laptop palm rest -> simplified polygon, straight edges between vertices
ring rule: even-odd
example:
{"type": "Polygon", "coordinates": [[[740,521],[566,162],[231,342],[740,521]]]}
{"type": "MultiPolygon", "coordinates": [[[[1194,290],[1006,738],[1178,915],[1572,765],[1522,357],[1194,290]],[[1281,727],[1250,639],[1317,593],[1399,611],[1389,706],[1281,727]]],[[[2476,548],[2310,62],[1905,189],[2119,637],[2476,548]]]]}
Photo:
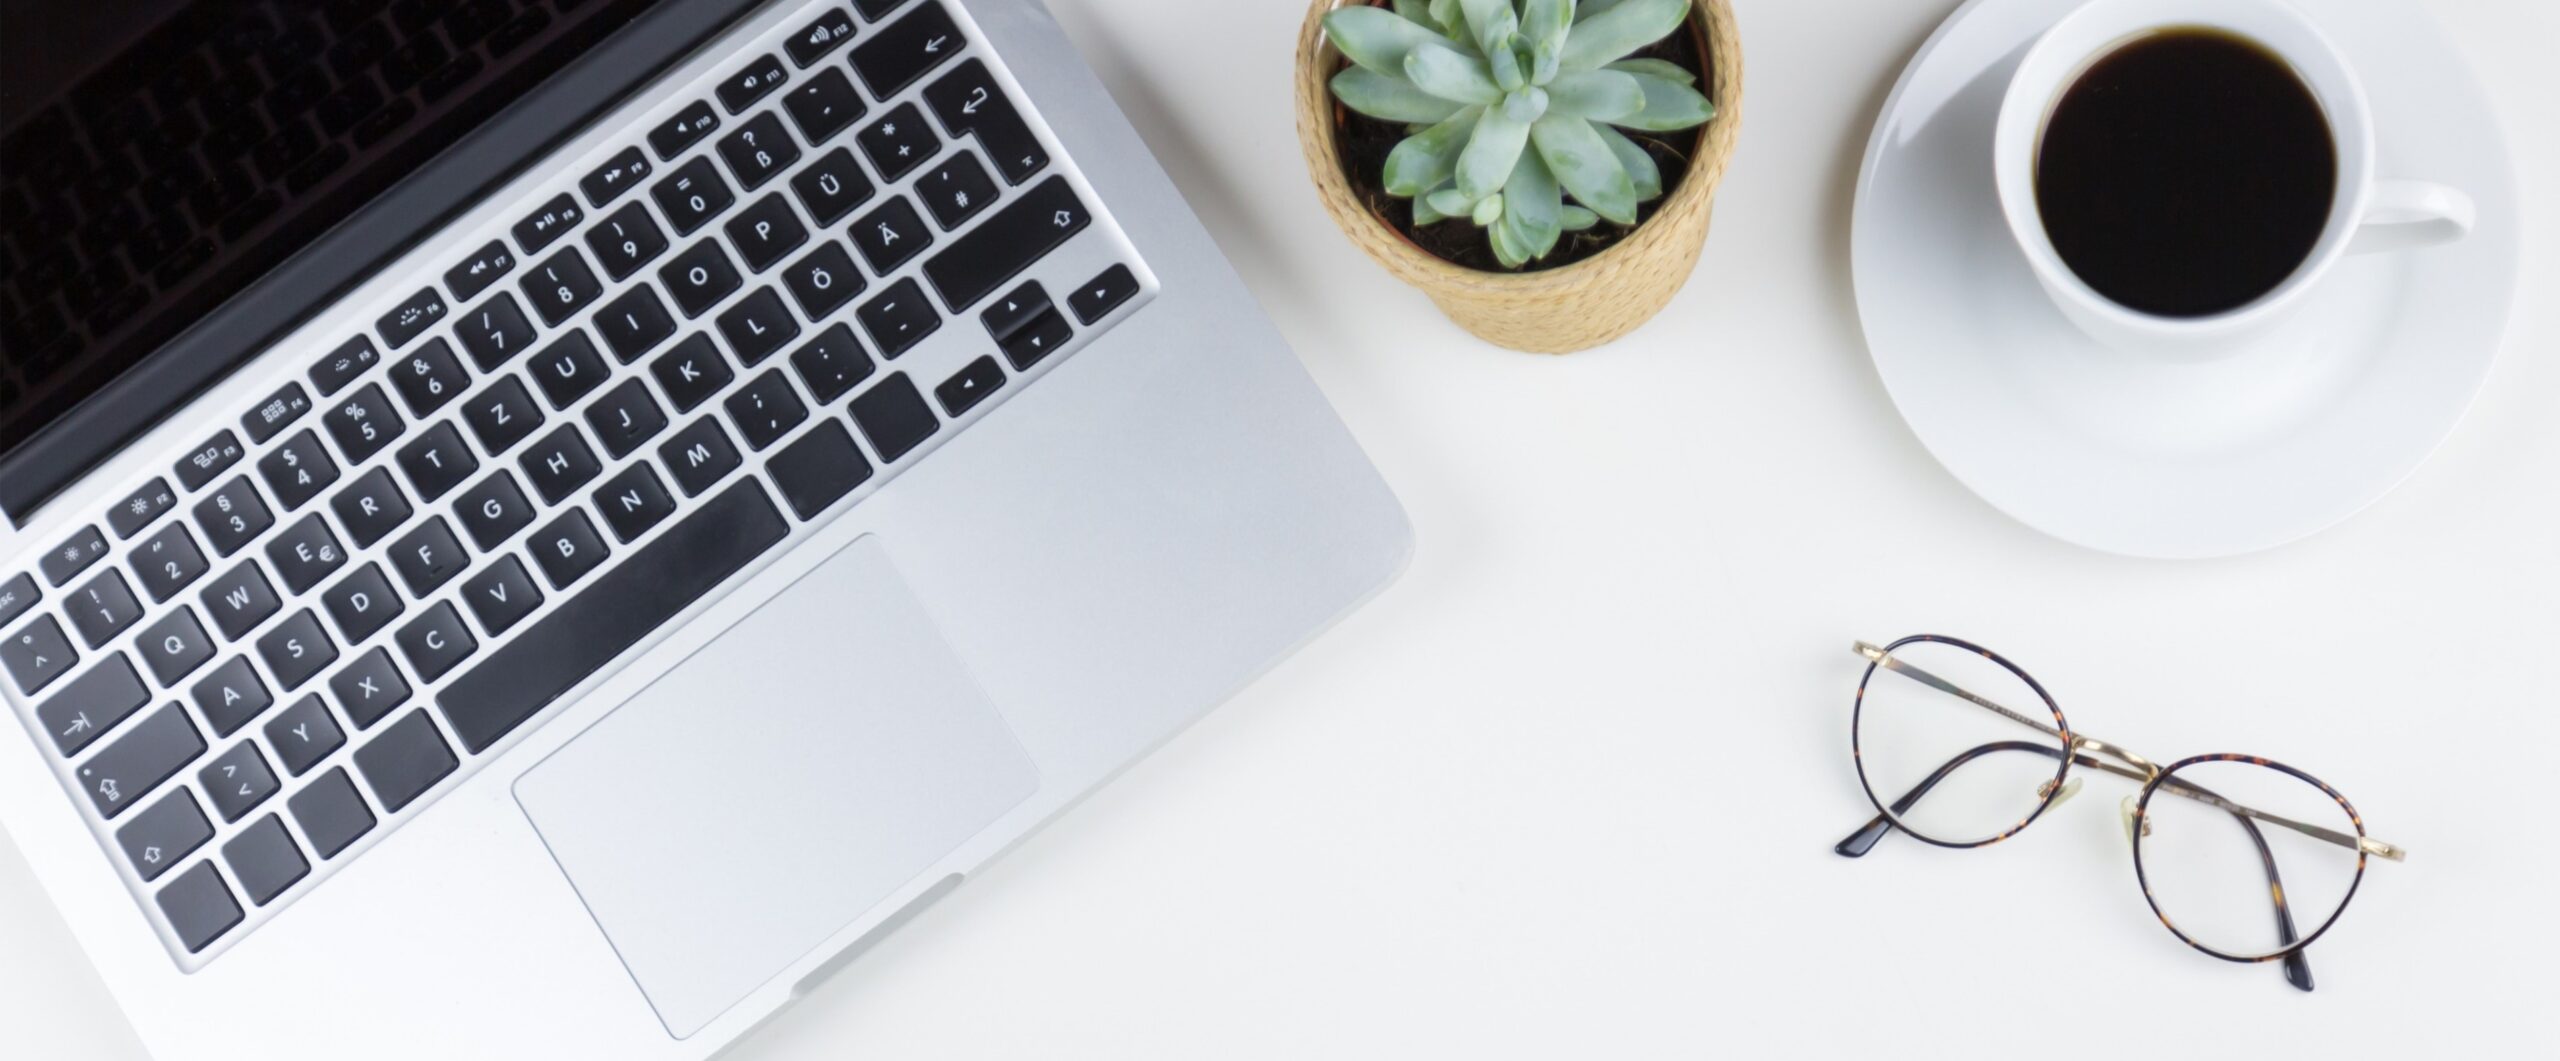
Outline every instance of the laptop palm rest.
{"type": "Polygon", "coordinates": [[[847,546],[518,779],[516,798],[671,1035],[687,1038],[1035,792],[1039,774],[900,577],[875,537],[847,546]]]}

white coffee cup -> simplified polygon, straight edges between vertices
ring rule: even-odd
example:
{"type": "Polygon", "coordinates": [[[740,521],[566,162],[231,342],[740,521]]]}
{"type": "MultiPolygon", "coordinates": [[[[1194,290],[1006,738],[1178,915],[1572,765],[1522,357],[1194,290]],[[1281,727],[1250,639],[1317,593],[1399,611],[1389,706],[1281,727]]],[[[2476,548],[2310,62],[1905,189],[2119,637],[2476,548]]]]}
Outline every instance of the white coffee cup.
{"type": "Polygon", "coordinates": [[[2377,177],[2374,124],[2362,85],[2339,51],[2300,12],[2280,0],[2093,0],[2052,26],[2027,52],[2009,84],[1997,118],[1994,142],[1994,177],[2007,224],[2042,286],[2067,317],[2095,339],[2122,352],[2190,359],[2217,357],[2239,351],[2300,305],[2309,291],[2346,255],[2402,250],[2460,240],[2476,221],[2473,203],[2463,192],[2440,184],[2377,177]],[[2324,110],[2338,155],[2337,186],[2326,225],[2309,254],[2281,284],[2242,307],[2208,317],[2168,317],[2127,308],[2094,290],[2059,256],[2042,221],[2036,191],[2036,164],[2045,128],[2060,98],[2092,65],[2121,46],[2154,32],[2182,28],[2212,28],[2255,42],[2291,65],[2324,110]]]}

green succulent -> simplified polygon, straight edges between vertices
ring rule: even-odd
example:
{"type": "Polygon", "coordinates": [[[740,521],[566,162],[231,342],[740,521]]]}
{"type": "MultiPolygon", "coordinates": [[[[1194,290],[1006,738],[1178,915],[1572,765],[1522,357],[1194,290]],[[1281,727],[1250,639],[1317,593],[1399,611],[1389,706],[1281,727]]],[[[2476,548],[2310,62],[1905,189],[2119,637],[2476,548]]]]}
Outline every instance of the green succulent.
{"type": "Polygon", "coordinates": [[[1393,0],[1391,7],[1344,6],[1324,18],[1329,39],[1352,63],[1331,80],[1332,94],[1351,111],[1407,125],[1412,134],[1395,147],[1384,165],[1383,186],[1389,195],[1412,200],[1416,226],[1461,216],[1484,228],[1497,259],[1514,269],[1550,254],[1564,232],[1588,229],[1602,220],[1634,225],[1639,204],[1661,196],[1664,184],[1657,164],[1619,128],[1656,132],[1693,128],[1716,113],[1688,70],[1662,60],[1625,58],[1680,27],[1692,0],[1393,0]]]}

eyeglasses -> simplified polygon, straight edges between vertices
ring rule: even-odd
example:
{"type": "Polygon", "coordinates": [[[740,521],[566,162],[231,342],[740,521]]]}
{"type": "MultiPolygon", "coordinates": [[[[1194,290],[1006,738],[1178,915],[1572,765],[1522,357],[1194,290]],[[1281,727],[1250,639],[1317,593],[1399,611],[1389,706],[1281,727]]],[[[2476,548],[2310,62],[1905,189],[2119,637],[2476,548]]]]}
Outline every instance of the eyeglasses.
{"type": "Polygon", "coordinates": [[[2328,785],[2294,768],[2254,756],[2212,753],[2162,766],[2113,744],[2076,733],[2045,689],[2004,657],[1955,638],[1917,634],[1880,648],[1860,641],[1854,651],[1869,661],[1853,708],[1852,749],[1862,786],[1879,814],[1834,847],[1842,856],[1860,857],[1894,829],[1941,848],[1976,848],[2009,838],[2079,791],[2074,765],[2136,781],[2143,787],[2120,806],[2145,900],[2169,931],[2198,951],[2233,962],[2283,961],[2286,980],[2305,992],[2314,986],[2303,951],[2334,924],[2361,882],[2368,856],[2402,862],[2404,849],[2369,837],[2353,805],[2328,785]]]}

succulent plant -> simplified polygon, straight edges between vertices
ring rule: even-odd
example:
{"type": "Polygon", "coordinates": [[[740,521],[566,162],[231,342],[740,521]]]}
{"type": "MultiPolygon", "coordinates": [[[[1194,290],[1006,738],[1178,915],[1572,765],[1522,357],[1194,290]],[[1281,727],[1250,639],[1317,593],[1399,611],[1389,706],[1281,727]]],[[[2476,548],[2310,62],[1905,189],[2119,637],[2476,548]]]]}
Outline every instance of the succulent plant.
{"type": "Polygon", "coordinates": [[[1636,223],[1638,205],[1663,194],[1662,175],[1650,155],[1618,128],[1655,132],[1692,128],[1712,118],[1715,106],[1696,88],[1694,74],[1666,60],[1625,58],[1680,27],[1692,0],[1394,0],[1391,7],[1343,6],[1324,19],[1329,40],[1352,62],[1329,83],[1336,99],[1355,112],[1408,126],[1410,133],[1385,161],[1382,185],[1390,196],[1412,199],[1416,227],[1463,216],[1484,229],[1497,260],[1514,269],[1550,254],[1566,231],[1586,230],[1604,219],[1623,226],[1636,223]]]}

